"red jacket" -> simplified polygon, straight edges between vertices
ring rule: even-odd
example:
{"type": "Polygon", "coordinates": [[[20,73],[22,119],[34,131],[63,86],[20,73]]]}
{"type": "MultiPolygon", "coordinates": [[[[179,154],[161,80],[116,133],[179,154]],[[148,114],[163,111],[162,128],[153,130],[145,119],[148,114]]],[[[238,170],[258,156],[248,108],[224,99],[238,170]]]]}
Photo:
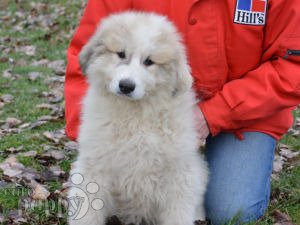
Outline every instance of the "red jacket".
{"type": "Polygon", "coordinates": [[[182,35],[187,48],[187,52],[193,75],[195,79],[194,86],[198,94],[204,101],[199,105],[205,116],[212,134],[215,135],[222,131],[226,132],[259,131],[269,134],[278,139],[283,135],[292,124],[292,118],[291,111],[300,101],[300,0],[181,0],[89,0],[88,4],[80,24],[68,49],[67,56],[68,61],[65,86],[67,134],[72,139],[77,138],[81,107],[80,103],[87,87],[86,78],[82,75],[78,60],[78,55],[82,47],[91,36],[100,20],[110,14],[130,9],[157,13],[167,15],[174,23],[182,35]]]}

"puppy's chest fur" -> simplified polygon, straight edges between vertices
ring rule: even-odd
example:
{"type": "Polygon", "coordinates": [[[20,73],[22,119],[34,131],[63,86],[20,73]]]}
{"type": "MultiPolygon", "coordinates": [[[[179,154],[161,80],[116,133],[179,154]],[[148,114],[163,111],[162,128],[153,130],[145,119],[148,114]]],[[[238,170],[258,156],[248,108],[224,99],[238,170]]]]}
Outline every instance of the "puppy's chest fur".
{"type": "Polygon", "coordinates": [[[80,130],[80,136],[79,141],[84,149],[90,149],[97,148],[97,152],[92,152],[97,155],[102,154],[114,154],[133,155],[135,159],[140,155],[155,153],[153,154],[162,154],[174,150],[169,147],[176,147],[177,143],[182,142],[185,134],[191,137],[195,137],[194,122],[192,113],[193,95],[188,95],[184,98],[173,104],[169,102],[168,107],[163,107],[163,104],[139,103],[126,102],[124,99],[116,101],[115,104],[111,104],[114,98],[110,99],[106,97],[100,97],[96,98],[94,93],[90,92],[84,104],[83,123],[80,130]],[[83,145],[95,145],[89,147],[83,145]]]}
{"type": "MultiPolygon", "coordinates": [[[[198,160],[196,150],[196,134],[193,128],[193,121],[192,108],[193,100],[192,96],[187,96],[187,100],[175,105],[176,111],[170,103],[168,108],[158,108],[154,105],[139,106],[134,104],[128,105],[122,101],[112,106],[110,99],[95,98],[87,97],[84,108],[89,110],[84,111],[83,122],[80,132],[80,137],[79,141],[80,145],[78,162],[77,166],[82,170],[89,171],[89,176],[109,190],[110,194],[114,200],[114,209],[116,214],[121,215],[134,215],[144,217],[150,217],[156,213],[156,202],[161,201],[162,196],[167,196],[167,187],[176,180],[177,174],[188,173],[191,169],[191,164],[196,164],[198,160]]],[[[128,218],[123,218],[127,221],[133,221],[136,219],[128,218]]]]}
{"type": "MultiPolygon", "coordinates": [[[[151,113],[144,115],[142,111],[136,110],[124,111],[116,110],[111,111],[88,113],[89,120],[82,126],[82,136],[85,136],[81,144],[85,151],[91,151],[92,155],[103,162],[109,162],[106,168],[111,173],[123,173],[124,168],[134,173],[147,173],[155,171],[157,169],[161,169],[162,165],[166,165],[170,157],[175,155],[168,153],[176,151],[176,144],[181,138],[180,132],[185,128],[174,117],[173,113],[166,111],[157,112],[156,114],[151,113]]],[[[86,152],[82,152],[84,155],[86,152]]]]}

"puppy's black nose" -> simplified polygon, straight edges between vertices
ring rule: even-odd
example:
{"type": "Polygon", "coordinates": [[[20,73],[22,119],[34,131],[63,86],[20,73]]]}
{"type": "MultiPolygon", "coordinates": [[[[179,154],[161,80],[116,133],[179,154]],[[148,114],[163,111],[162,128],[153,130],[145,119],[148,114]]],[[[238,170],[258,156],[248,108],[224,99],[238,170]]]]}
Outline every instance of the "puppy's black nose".
{"type": "Polygon", "coordinates": [[[120,81],[119,84],[119,88],[122,93],[127,95],[128,94],[129,94],[134,91],[135,87],[135,83],[132,81],[128,79],[124,79],[120,81]]]}

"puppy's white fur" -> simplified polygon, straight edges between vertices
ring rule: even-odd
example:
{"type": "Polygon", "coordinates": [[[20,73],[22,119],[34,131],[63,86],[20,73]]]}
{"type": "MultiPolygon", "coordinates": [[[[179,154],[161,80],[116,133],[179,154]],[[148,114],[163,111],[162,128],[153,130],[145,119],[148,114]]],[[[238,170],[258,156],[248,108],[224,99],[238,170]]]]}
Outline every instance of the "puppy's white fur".
{"type": "MultiPolygon", "coordinates": [[[[84,177],[83,190],[88,182],[96,182],[101,188],[93,197],[101,198],[104,202],[104,208],[99,211],[90,209],[84,217],[79,220],[69,220],[69,224],[104,225],[107,217],[117,215],[126,223],[140,224],[143,219],[149,224],[166,225],[192,225],[194,220],[205,218],[203,200],[208,178],[207,166],[198,150],[198,143],[193,110],[196,101],[191,88],[192,80],[186,60],[184,49],[175,27],[164,17],[153,14],[128,12],[113,15],[103,20],[94,35],[83,49],[80,55],[81,67],[88,76],[89,88],[83,103],[83,114],[79,137],[79,155],[71,173],[81,173],[84,177]],[[123,79],[129,79],[136,85],[135,90],[129,95],[123,95],[119,89],[119,82],[123,79]],[[152,59],[154,65],[145,65],[146,59],[152,59]],[[119,51],[125,53],[124,59],[118,56],[119,51]]],[[[68,196],[73,197],[76,191],[72,188],[68,196]]]]}

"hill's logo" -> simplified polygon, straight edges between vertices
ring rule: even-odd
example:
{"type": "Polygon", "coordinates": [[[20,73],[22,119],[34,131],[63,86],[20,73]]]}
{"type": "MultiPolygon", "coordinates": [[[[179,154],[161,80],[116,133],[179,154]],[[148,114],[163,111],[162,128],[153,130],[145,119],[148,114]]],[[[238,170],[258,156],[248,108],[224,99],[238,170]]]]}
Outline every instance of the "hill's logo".
{"type": "Polygon", "coordinates": [[[266,21],[267,0],[237,0],[236,8],[235,10],[234,21],[235,23],[252,25],[264,25],[266,21]]]}

